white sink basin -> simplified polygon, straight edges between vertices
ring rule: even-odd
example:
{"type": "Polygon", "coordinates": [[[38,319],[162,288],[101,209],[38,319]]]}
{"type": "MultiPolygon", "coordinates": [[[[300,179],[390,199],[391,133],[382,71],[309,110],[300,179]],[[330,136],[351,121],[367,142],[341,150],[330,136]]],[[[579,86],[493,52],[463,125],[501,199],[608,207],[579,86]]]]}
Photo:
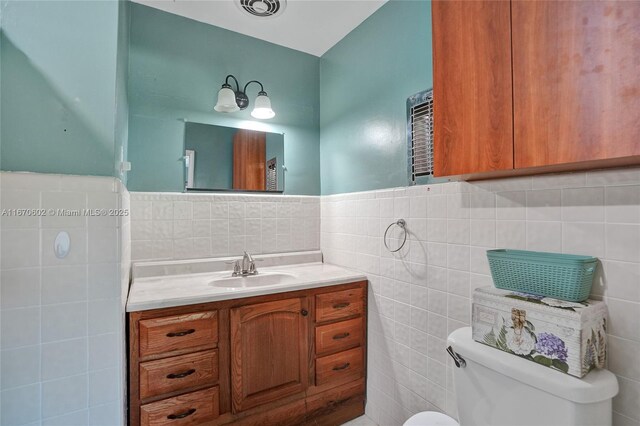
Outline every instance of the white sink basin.
{"type": "Polygon", "coordinates": [[[257,273],[259,274],[243,277],[223,277],[215,279],[208,284],[215,287],[232,288],[245,288],[260,287],[285,284],[294,280],[297,276],[293,273],[275,272],[257,273]]]}

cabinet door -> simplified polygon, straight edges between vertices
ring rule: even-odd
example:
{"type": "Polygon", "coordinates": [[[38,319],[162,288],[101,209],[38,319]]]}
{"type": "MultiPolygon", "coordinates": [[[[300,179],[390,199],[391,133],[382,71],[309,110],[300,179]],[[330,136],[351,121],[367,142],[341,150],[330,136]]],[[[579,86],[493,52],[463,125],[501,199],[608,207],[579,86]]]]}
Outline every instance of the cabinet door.
{"type": "Polygon", "coordinates": [[[640,13],[640,1],[512,1],[515,151],[515,167],[520,168],[616,158],[640,155],[640,13]]]}
{"type": "Polygon", "coordinates": [[[290,299],[254,304],[231,309],[231,374],[233,407],[235,412],[243,410],[305,390],[308,384],[308,323],[306,298],[294,298],[290,299]]]}
{"type": "Polygon", "coordinates": [[[511,64],[510,2],[485,0],[471,1],[432,1],[434,81],[434,176],[460,175],[501,170],[513,169],[512,85],[511,64]]]}

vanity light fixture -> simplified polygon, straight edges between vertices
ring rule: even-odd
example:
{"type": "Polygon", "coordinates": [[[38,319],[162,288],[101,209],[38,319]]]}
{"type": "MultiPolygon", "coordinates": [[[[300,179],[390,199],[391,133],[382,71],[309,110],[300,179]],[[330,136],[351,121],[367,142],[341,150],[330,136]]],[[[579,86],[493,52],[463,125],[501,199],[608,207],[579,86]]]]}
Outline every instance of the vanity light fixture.
{"type": "Polygon", "coordinates": [[[238,80],[232,75],[228,75],[224,83],[218,93],[218,98],[214,110],[218,112],[228,113],[235,112],[246,109],[249,105],[249,100],[246,94],[247,87],[252,83],[256,83],[260,85],[260,90],[255,100],[254,108],[251,113],[254,118],[263,119],[269,119],[274,117],[276,113],[272,110],[270,100],[261,82],[254,80],[250,81],[245,85],[243,91],[240,90],[238,80]],[[229,82],[230,77],[235,81],[236,88],[235,92],[229,82]]]}

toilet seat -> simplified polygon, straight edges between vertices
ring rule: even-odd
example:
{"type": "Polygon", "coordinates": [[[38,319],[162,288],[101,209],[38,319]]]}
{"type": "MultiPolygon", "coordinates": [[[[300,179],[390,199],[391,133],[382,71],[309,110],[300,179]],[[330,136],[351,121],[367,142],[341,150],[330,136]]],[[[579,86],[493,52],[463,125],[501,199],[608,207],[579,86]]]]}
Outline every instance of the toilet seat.
{"type": "Polygon", "coordinates": [[[459,423],[452,418],[442,413],[429,411],[425,411],[417,414],[408,419],[404,424],[404,426],[459,426],[459,423]]]}

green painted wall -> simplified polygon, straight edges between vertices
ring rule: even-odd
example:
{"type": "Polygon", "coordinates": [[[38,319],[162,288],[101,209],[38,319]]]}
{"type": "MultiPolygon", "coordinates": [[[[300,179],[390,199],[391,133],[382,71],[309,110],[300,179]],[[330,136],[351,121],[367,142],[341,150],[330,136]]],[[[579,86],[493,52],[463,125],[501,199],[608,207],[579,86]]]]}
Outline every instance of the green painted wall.
{"type": "Polygon", "coordinates": [[[174,191],[181,192],[184,188],[184,164],[182,158],[183,154],[184,124],[175,120],[165,120],[147,116],[137,116],[129,114],[129,141],[128,158],[132,165],[132,169],[128,175],[127,188],[131,191],[174,191]]]}
{"type": "MultiPolygon", "coordinates": [[[[430,11],[429,1],[390,1],[319,59],[303,53],[136,4],[113,1],[89,2],[3,1],[0,63],[1,119],[0,169],[44,172],[119,176],[118,163],[128,158],[134,164],[127,183],[131,190],[181,191],[183,183],[182,143],[184,136],[184,120],[285,133],[286,194],[328,194],[406,185],[405,101],[409,95],[432,86],[430,11]],[[212,111],[219,86],[227,73],[233,73],[243,82],[259,78],[265,85],[277,114],[274,120],[256,122],[247,111],[226,115],[212,111]]],[[[257,89],[251,86],[249,96],[253,98],[257,89]]]]}
{"type": "MultiPolygon", "coordinates": [[[[240,127],[285,134],[286,182],[286,194],[320,194],[319,135],[319,58],[243,35],[137,4],[131,4],[131,22],[129,68],[129,159],[132,163],[132,170],[129,175],[128,188],[135,191],[182,191],[182,151],[185,120],[232,127],[240,127]],[[273,120],[258,121],[251,118],[250,109],[232,114],[221,114],[213,111],[217,93],[227,74],[234,74],[243,83],[253,79],[261,80],[271,99],[276,116],[273,120]]],[[[248,90],[251,101],[257,94],[258,86],[251,86],[248,90]]]]}
{"type": "MultiPolygon", "coordinates": [[[[126,29],[118,27],[119,15],[126,12],[119,7],[119,1],[3,1],[0,43],[1,59],[1,124],[0,169],[5,170],[90,175],[114,176],[117,144],[122,144],[126,137],[126,113],[116,120],[116,110],[126,108],[126,96],[116,96],[117,80],[125,81],[126,68],[123,64],[117,74],[119,31],[126,29]]],[[[126,40],[121,40],[121,45],[126,45],[126,40]]]]}
{"type": "Polygon", "coordinates": [[[320,61],[321,161],[321,184],[323,195],[402,186],[408,185],[406,157],[406,100],[410,95],[432,87],[431,36],[430,1],[405,1],[391,0],[325,54],[320,61]]]}
{"type": "Polygon", "coordinates": [[[195,188],[222,189],[231,189],[233,185],[233,137],[238,130],[234,128],[208,125],[196,123],[187,123],[185,127],[185,148],[196,150],[194,177],[195,188]]]}

